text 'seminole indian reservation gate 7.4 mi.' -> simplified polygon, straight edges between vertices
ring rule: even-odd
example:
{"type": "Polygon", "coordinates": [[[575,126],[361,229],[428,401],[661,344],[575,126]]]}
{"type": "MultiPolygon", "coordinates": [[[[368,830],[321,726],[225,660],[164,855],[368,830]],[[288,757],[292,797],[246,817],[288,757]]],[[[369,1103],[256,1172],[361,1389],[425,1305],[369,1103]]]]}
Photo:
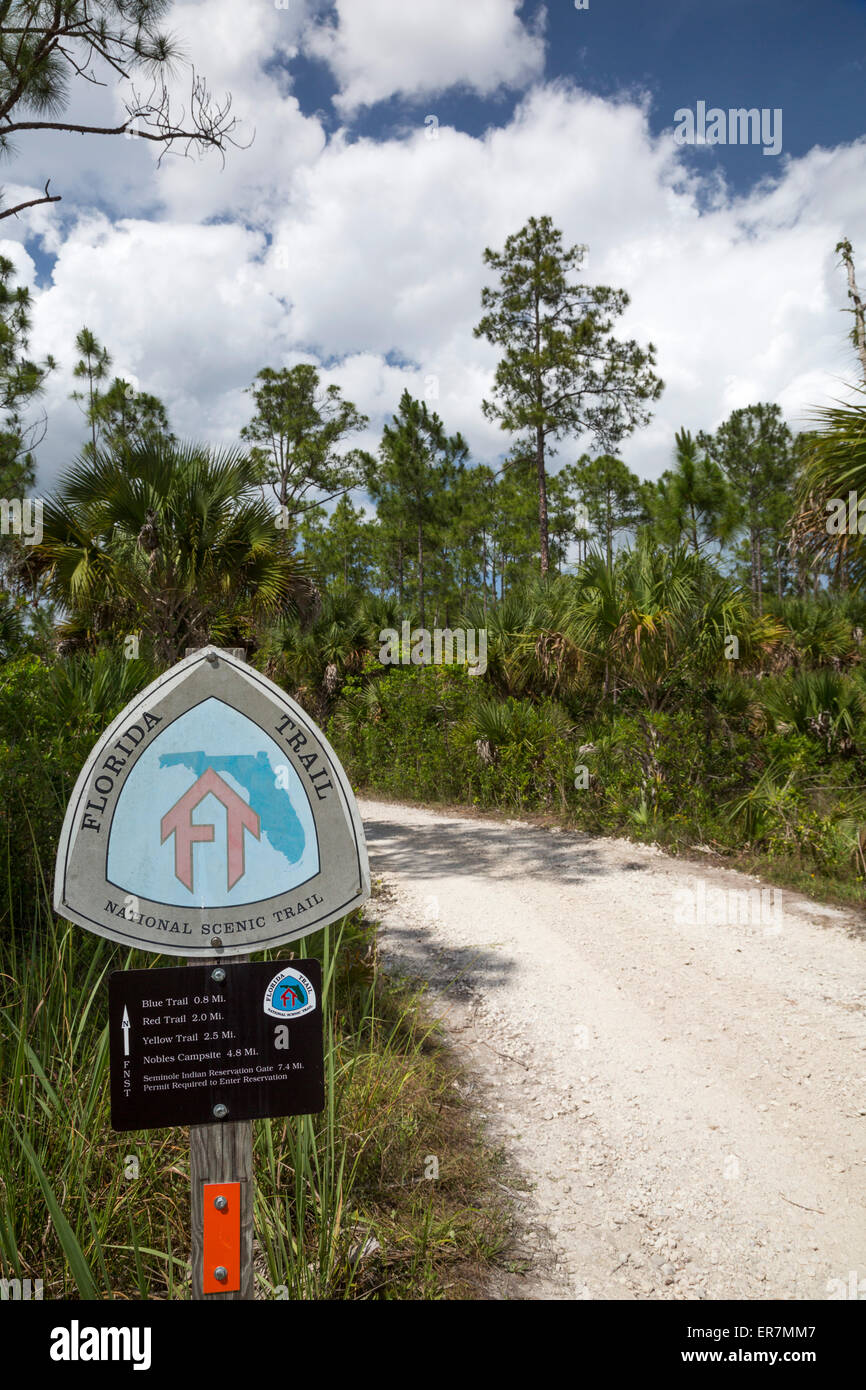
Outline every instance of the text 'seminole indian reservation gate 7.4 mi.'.
{"type": "Polygon", "coordinates": [[[97,743],[75,785],[58,846],[54,905],[59,914],[98,934],[139,949],[188,958],[186,967],[113,972],[109,1001],[112,1125],[121,1131],[187,1123],[191,1128],[192,1275],[194,1297],[252,1298],[252,1118],[313,1113],[324,1108],[321,965],[314,959],[247,963],[248,954],[294,940],[345,916],[369,897],[370,879],[362,825],[347,777],[322,732],[278,687],[233,655],[211,646],[189,655],[132,701],[97,743]]]}

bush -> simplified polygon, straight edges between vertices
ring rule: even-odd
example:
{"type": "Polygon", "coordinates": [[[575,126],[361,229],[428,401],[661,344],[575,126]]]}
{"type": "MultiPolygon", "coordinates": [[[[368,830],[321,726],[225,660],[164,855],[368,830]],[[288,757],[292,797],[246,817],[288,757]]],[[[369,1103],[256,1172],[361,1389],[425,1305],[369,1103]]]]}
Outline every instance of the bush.
{"type": "Polygon", "coordinates": [[[662,842],[673,848],[706,844],[727,855],[763,856],[778,871],[788,862],[797,876],[821,874],[846,895],[860,891],[859,827],[866,824],[861,747],[866,750],[863,690],[859,679],[830,670],[786,674],[762,680],[732,675],[721,678],[702,696],[684,689],[678,705],[663,711],[645,711],[636,701],[616,706],[575,694],[568,705],[551,699],[501,698],[490,683],[453,667],[382,668],[372,661],[348,682],[329,725],[329,733],[355,784],[372,792],[421,802],[459,804],[514,812],[555,814],[591,833],[622,833],[662,842]]]}
{"type": "Polygon", "coordinates": [[[101,650],[97,655],[47,662],[32,654],[4,664],[0,670],[0,823],[4,873],[0,913],[0,931],[11,917],[20,922],[37,920],[37,905],[51,904],[51,880],[64,813],[79,772],[99,734],[155,673],[141,661],[125,661],[121,654],[101,650]]]}

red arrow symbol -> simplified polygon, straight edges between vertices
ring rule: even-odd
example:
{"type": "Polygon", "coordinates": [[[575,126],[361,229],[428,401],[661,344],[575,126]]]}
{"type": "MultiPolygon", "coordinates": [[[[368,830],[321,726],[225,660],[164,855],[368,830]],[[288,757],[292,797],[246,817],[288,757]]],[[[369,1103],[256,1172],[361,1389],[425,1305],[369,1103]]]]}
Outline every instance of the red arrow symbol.
{"type": "Polygon", "coordinates": [[[215,837],[214,824],[193,824],[192,813],[208,794],[213,794],[226,809],[228,889],[232,888],[244,874],[244,829],[248,830],[256,839],[260,839],[260,817],[212,768],[208,768],[161,819],[161,841],[163,842],[173,833],[175,837],[175,875],[189,890],[193,891],[193,845],[197,842],[212,842],[215,837]]]}

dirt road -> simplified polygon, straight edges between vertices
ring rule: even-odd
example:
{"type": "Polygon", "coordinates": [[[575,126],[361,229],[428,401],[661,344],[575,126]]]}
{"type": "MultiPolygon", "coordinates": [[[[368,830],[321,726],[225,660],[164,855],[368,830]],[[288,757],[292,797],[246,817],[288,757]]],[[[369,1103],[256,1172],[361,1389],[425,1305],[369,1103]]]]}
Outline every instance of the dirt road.
{"type": "Polygon", "coordinates": [[[866,1289],[866,937],[856,919],[786,892],[755,899],[757,881],[730,871],[672,859],[654,848],[529,826],[362,800],[385,957],[390,969],[428,979],[448,1030],[472,1066],[480,1109],[533,1192],[522,1217],[522,1238],[531,1268],[525,1296],[556,1298],[827,1298],[866,1289]]]}

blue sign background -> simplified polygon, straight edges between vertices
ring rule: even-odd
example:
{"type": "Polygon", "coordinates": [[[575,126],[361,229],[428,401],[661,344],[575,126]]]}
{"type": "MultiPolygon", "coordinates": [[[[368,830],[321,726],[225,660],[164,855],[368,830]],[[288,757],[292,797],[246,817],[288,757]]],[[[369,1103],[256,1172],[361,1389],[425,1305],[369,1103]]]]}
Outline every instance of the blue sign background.
{"type": "Polygon", "coordinates": [[[302,782],[279,746],[251,720],[219,699],[210,696],[154,737],[123,785],[111,825],[106,878],[126,893],[174,905],[219,909],[258,901],[292,891],[319,872],[319,853],[313,815],[302,782]],[[161,843],[161,819],[209,766],[260,816],[260,839],[244,831],[244,874],[230,891],[227,887],[226,808],[209,792],[192,814],[193,824],[214,824],[214,842],[197,842],[193,848],[193,893],[175,875],[175,835],[161,843]]]}

